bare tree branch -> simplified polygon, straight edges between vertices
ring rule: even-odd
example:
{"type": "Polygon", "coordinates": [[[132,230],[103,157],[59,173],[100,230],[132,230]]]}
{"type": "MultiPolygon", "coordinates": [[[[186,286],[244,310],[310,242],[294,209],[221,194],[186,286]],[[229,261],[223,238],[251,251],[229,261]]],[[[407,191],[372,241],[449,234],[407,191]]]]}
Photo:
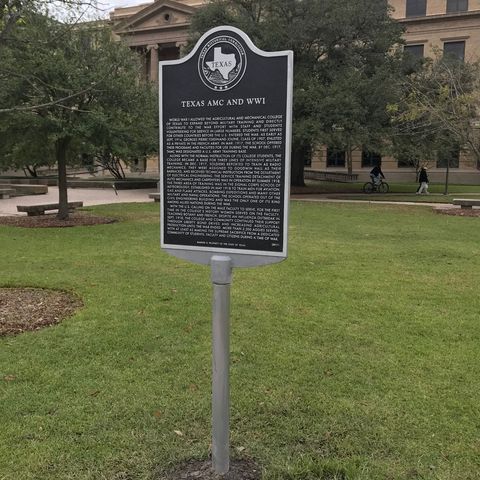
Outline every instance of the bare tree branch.
{"type": "Polygon", "coordinates": [[[70,107],[66,107],[60,104],[66,101],[76,97],[80,96],[93,89],[95,85],[93,85],[83,90],[67,96],[62,98],[38,105],[28,106],[15,107],[4,109],[0,109],[0,113],[9,113],[17,111],[35,111],[44,109],[53,106],[60,106],[66,108],[72,108],[70,107]]]}

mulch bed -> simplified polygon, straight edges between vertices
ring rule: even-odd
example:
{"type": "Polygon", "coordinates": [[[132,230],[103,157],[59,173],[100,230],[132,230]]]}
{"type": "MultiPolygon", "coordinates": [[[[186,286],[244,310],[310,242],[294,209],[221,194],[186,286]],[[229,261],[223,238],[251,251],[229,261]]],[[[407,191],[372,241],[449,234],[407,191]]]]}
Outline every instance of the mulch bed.
{"type": "Polygon", "coordinates": [[[191,461],[183,464],[174,470],[170,472],[165,476],[158,477],[158,480],[261,480],[261,470],[252,460],[240,459],[238,460],[231,460],[229,472],[224,475],[216,475],[212,469],[211,460],[205,461],[191,461]]]}
{"type": "Polygon", "coordinates": [[[0,225],[4,225],[27,228],[46,228],[53,227],[57,228],[62,227],[89,226],[114,223],[117,219],[105,217],[76,212],[78,213],[71,213],[68,219],[64,220],[59,220],[56,214],[50,214],[35,216],[20,215],[10,216],[0,216],[0,225]]]}
{"type": "Polygon", "coordinates": [[[442,214],[455,216],[470,217],[480,217],[480,209],[472,209],[452,208],[449,208],[445,209],[436,209],[436,212],[442,214]]]}
{"type": "Polygon", "coordinates": [[[34,288],[0,288],[0,336],[14,335],[29,331],[35,331],[50,325],[56,324],[73,314],[76,310],[82,307],[82,303],[80,299],[74,295],[67,292],[34,288]]]}

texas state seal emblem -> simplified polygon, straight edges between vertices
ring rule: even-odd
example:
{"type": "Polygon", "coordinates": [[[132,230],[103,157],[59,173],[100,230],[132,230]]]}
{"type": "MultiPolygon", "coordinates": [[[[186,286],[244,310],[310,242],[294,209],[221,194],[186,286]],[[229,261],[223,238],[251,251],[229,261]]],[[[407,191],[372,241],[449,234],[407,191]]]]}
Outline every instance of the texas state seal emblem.
{"type": "Polygon", "coordinates": [[[198,63],[198,68],[200,77],[203,83],[209,88],[216,91],[224,91],[229,90],[237,85],[242,79],[246,69],[246,54],[243,46],[240,41],[232,37],[223,35],[214,38],[206,43],[200,53],[198,63]]]}

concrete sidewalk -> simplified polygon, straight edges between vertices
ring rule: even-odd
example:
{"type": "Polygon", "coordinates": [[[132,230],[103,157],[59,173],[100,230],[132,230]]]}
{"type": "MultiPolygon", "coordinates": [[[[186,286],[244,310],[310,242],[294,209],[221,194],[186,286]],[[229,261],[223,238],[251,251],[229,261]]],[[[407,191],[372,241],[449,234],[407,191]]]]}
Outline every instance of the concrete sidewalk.
{"type": "MultiPolygon", "coordinates": [[[[68,197],[69,201],[83,201],[84,206],[98,205],[103,204],[126,203],[154,202],[147,195],[158,191],[155,189],[118,190],[116,193],[113,188],[109,189],[100,189],[68,188],[68,197]]],[[[58,203],[58,187],[49,187],[48,193],[41,195],[33,195],[0,199],[0,216],[23,215],[27,214],[17,212],[16,205],[30,205],[50,203],[58,203]]],[[[326,195],[307,194],[309,195],[293,194],[290,199],[294,200],[312,202],[339,203],[356,203],[379,204],[405,205],[418,206],[429,206],[433,208],[459,208],[447,203],[409,202],[378,201],[360,200],[336,199],[331,199],[326,195]]]]}
{"type": "MultiPolygon", "coordinates": [[[[156,189],[117,190],[117,193],[113,188],[109,189],[78,189],[68,188],[68,201],[83,201],[84,206],[98,205],[103,204],[126,203],[153,202],[147,194],[156,192],[156,189]]],[[[14,197],[7,199],[0,199],[0,216],[23,215],[27,214],[17,212],[16,205],[31,205],[53,203],[58,203],[58,187],[49,187],[48,193],[40,195],[33,195],[14,197]]]]}

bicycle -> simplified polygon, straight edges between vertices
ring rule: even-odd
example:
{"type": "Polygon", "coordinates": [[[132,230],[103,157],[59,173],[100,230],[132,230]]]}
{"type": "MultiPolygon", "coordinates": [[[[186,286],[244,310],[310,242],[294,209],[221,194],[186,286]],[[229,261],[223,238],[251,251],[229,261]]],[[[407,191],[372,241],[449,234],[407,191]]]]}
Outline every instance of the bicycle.
{"type": "Polygon", "coordinates": [[[371,181],[364,184],[363,187],[363,192],[367,194],[370,194],[375,192],[380,193],[388,193],[389,189],[389,187],[388,183],[383,181],[384,180],[379,180],[381,181],[377,184],[371,181]]]}

